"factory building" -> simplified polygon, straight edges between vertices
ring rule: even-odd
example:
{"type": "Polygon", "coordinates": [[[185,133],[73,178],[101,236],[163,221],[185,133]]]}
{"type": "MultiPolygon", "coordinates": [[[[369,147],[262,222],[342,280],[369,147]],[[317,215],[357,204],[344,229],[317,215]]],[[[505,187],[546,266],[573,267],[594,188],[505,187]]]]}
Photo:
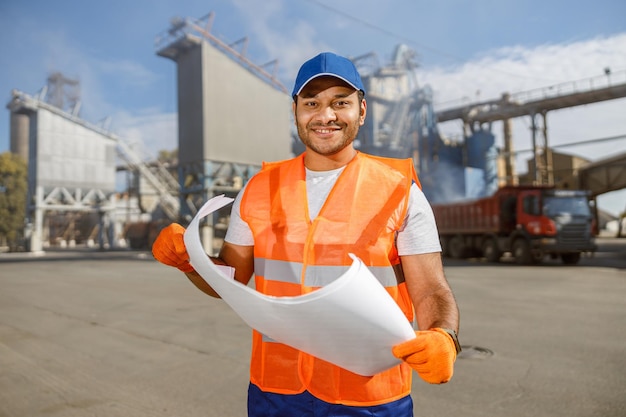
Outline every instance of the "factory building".
{"type": "Polygon", "coordinates": [[[40,251],[50,244],[49,231],[61,222],[59,215],[66,218],[67,227],[70,231],[63,241],[71,246],[79,238],[103,241],[105,234],[110,242],[113,230],[110,216],[115,206],[115,141],[99,129],[85,122],[79,118],[36,97],[14,90],[11,101],[8,106],[11,111],[11,151],[23,157],[28,163],[27,230],[27,248],[31,251],[40,251]],[[75,225],[76,217],[89,218],[93,226],[86,236],[81,236],[75,225]]]}

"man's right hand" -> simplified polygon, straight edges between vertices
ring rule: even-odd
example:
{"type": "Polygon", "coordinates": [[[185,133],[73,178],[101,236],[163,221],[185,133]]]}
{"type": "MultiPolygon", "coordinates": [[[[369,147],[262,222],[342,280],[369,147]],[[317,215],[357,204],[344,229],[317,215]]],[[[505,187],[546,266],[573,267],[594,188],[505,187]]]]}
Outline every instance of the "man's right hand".
{"type": "Polygon", "coordinates": [[[175,267],[185,273],[195,271],[189,262],[189,257],[185,246],[183,237],[186,229],[178,223],[173,223],[161,230],[152,247],[152,252],[155,259],[164,264],[170,266],[175,267]]]}

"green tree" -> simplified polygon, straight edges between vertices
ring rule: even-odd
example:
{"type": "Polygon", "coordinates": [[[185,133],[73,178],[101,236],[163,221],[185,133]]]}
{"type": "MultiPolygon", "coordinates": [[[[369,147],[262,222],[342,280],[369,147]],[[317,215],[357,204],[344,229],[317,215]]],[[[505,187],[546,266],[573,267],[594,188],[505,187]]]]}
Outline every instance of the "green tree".
{"type": "Polygon", "coordinates": [[[158,151],[158,156],[157,158],[159,162],[163,163],[174,164],[177,162],[178,156],[178,149],[175,149],[170,151],[166,150],[162,150],[158,151]]]}
{"type": "Polygon", "coordinates": [[[15,251],[19,247],[20,241],[23,237],[27,192],[27,165],[19,155],[10,152],[0,153],[0,238],[5,241],[11,251],[15,251]]]}

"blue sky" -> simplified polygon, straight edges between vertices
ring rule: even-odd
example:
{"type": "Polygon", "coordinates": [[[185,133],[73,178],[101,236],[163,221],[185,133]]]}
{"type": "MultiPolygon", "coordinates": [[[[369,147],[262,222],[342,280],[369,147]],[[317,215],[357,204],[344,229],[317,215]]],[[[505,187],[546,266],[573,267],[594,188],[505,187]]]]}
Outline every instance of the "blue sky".
{"type": "MultiPolygon", "coordinates": [[[[249,59],[260,64],[279,59],[279,78],[290,89],[299,64],[323,49],[354,57],[374,51],[381,64],[387,64],[397,43],[406,43],[418,52],[418,80],[434,89],[436,109],[444,109],[447,103],[469,100],[498,98],[505,91],[513,93],[602,76],[607,66],[626,83],[626,5],[623,0],[572,1],[454,0],[429,1],[413,0],[367,1],[361,0],[247,0],[219,1],[111,0],[106,2],[61,0],[57,1],[0,1],[0,97],[7,104],[14,88],[34,95],[45,85],[48,75],[55,70],[80,81],[82,100],[81,117],[93,123],[111,116],[111,129],[132,143],[143,144],[148,154],[176,147],[176,106],[175,63],[155,55],[155,37],[169,28],[171,18],[176,16],[198,18],[214,11],[212,33],[230,43],[247,35],[249,59]]],[[[565,146],[559,150],[596,160],[626,150],[626,139],[569,148],[568,143],[626,134],[626,99],[620,99],[552,112],[548,116],[550,143],[565,146]]],[[[517,149],[528,149],[530,145],[529,121],[521,119],[515,121],[514,134],[517,149]]],[[[600,204],[615,214],[626,209],[626,192],[600,197],[600,204]]],[[[0,113],[0,153],[9,149],[9,110],[0,113]]],[[[445,134],[460,135],[460,127],[453,123],[440,127],[445,134]]],[[[523,156],[518,167],[524,170],[523,156]]]]}

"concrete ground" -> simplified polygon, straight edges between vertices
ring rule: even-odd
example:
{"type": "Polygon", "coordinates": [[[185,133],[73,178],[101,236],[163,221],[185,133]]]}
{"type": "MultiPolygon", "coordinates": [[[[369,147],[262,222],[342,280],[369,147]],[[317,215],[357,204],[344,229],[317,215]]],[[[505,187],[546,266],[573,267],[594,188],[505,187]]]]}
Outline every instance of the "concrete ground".
{"type": "MultiPolygon", "coordinates": [[[[177,271],[156,263],[148,252],[112,252],[76,251],[72,252],[49,252],[42,256],[0,254],[0,417],[73,416],[141,417],[154,416],[245,416],[250,342],[250,329],[222,302],[201,294],[177,271]]],[[[562,266],[556,261],[526,268],[508,263],[489,265],[479,261],[445,261],[446,273],[457,298],[462,316],[460,340],[465,349],[457,361],[454,378],[448,384],[431,387],[414,374],[413,393],[416,416],[489,416],[614,417],[626,415],[626,243],[626,239],[602,239],[600,252],[577,266],[562,266]]]]}

